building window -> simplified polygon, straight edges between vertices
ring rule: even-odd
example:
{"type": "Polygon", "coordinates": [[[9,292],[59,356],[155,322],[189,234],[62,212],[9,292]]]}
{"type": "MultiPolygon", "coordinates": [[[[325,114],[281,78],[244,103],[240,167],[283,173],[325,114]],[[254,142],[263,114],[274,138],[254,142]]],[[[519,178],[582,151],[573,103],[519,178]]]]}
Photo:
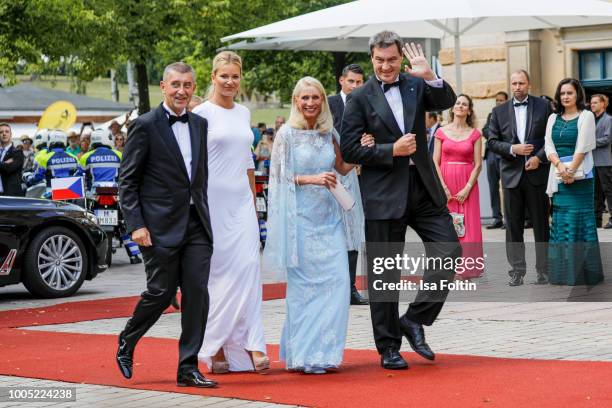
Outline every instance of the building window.
{"type": "Polygon", "coordinates": [[[579,54],[579,68],[580,80],[584,82],[595,81],[599,81],[612,79],[612,50],[599,50],[581,51],[579,54]]]}

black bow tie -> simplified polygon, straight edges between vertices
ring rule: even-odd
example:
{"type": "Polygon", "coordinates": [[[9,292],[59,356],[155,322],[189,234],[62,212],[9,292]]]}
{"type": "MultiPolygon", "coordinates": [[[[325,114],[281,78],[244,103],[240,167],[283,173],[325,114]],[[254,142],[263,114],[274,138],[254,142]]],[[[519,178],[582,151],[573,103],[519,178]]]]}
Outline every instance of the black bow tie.
{"type": "Polygon", "coordinates": [[[186,113],[180,116],[169,115],[169,125],[171,126],[175,123],[177,122],[188,123],[188,114],[186,113]]]}
{"type": "Polygon", "coordinates": [[[522,102],[516,102],[514,103],[514,107],[527,106],[528,104],[527,100],[522,102]]]}
{"type": "Polygon", "coordinates": [[[400,81],[398,81],[391,83],[382,83],[382,81],[379,82],[382,84],[384,93],[385,93],[389,90],[394,87],[398,87],[400,85],[400,81]]]}

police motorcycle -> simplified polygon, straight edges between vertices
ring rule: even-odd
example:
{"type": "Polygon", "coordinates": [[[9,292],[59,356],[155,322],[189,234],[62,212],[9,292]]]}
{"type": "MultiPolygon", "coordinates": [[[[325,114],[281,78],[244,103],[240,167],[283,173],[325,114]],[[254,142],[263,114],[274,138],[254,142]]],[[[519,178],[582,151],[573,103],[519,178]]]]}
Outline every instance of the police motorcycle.
{"type": "Polygon", "coordinates": [[[256,209],[259,226],[261,248],[264,248],[266,243],[267,233],[266,223],[267,221],[267,207],[268,185],[268,176],[262,172],[256,171],[255,176],[256,209]]]}
{"type": "Polygon", "coordinates": [[[40,164],[42,157],[48,154],[48,147],[49,129],[40,129],[35,133],[33,145],[36,150],[34,158],[34,167],[32,171],[23,173],[22,178],[26,197],[35,198],[41,198],[46,191],[47,187],[44,179],[33,185],[28,186],[28,180],[32,178],[34,173],[40,168],[40,164]]]}
{"type": "MultiPolygon", "coordinates": [[[[51,180],[72,177],[81,177],[83,174],[78,164],[78,159],[73,155],[64,151],[67,144],[67,135],[63,130],[54,129],[48,131],[48,151],[40,150],[35,157],[35,168],[32,174],[27,174],[23,179],[28,187],[38,186],[32,190],[28,189],[27,196],[32,196],[39,193],[41,189],[38,187],[43,182],[45,187],[41,194],[37,196],[39,198],[52,199],[51,180]]],[[[84,199],[76,199],[74,200],[65,200],[84,207],[84,199]]]]}
{"type": "Polygon", "coordinates": [[[142,262],[138,246],[132,241],[125,224],[119,203],[118,184],[118,172],[122,156],[121,152],[113,149],[113,137],[108,129],[95,129],[91,134],[91,150],[82,155],[79,163],[86,177],[88,204],[88,209],[95,214],[102,229],[107,232],[109,243],[106,263],[110,266],[112,262],[112,255],[121,245],[125,248],[131,264],[137,264],[142,262]]]}

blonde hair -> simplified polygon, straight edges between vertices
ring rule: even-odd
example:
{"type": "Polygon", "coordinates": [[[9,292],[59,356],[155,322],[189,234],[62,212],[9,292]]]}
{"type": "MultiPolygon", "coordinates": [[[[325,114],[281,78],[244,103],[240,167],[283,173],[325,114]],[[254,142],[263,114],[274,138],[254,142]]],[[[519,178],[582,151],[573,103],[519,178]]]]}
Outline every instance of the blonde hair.
{"type": "Polygon", "coordinates": [[[320,133],[327,133],[333,129],[333,118],[329,106],[326,94],[323,86],[318,80],[310,76],[306,76],[298,80],[292,94],[292,104],[290,114],[287,122],[289,126],[300,129],[307,129],[308,125],[302,113],[299,109],[296,101],[299,95],[306,87],[311,86],[317,89],[317,91],[321,94],[322,100],[321,111],[317,119],[317,122],[315,128],[320,133]]]}
{"type": "MultiPolygon", "coordinates": [[[[239,69],[241,77],[242,75],[242,60],[240,56],[236,53],[232,51],[222,51],[217,54],[213,59],[212,66],[212,74],[214,75],[222,66],[231,64],[236,65],[239,69]]],[[[210,99],[214,93],[214,83],[211,83],[209,87],[206,95],[206,99],[210,99]]]]}

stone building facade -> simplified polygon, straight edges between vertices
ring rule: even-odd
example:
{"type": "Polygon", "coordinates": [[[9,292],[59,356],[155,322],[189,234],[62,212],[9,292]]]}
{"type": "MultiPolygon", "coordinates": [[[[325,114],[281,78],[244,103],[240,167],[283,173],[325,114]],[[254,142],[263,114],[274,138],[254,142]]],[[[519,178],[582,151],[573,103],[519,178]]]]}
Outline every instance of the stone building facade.
{"type": "MultiPolygon", "coordinates": [[[[461,36],[461,51],[463,92],[473,97],[479,126],[482,127],[488,114],[494,105],[494,96],[499,91],[509,92],[509,74],[518,69],[526,69],[531,75],[531,94],[553,96],[558,82],[565,77],[572,77],[580,79],[588,94],[605,93],[612,98],[612,25],[520,31],[483,35],[461,36]]],[[[454,85],[455,81],[454,52],[454,43],[452,38],[444,38],[441,43],[439,58],[444,78],[454,85]]]]}

